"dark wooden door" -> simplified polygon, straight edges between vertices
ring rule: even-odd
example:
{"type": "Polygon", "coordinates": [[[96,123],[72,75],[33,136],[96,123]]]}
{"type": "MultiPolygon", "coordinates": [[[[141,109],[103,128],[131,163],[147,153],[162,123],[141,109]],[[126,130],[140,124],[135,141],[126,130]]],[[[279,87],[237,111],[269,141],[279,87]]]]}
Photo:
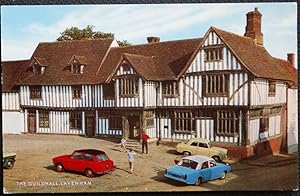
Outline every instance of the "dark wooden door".
{"type": "Polygon", "coordinates": [[[89,137],[95,136],[95,117],[93,116],[86,116],[85,126],[86,128],[85,133],[86,131],[86,136],[89,137]]]}
{"type": "Polygon", "coordinates": [[[129,138],[132,139],[139,139],[138,136],[139,136],[140,128],[140,117],[137,115],[132,115],[134,116],[130,116],[128,117],[129,127],[129,138]]]}
{"type": "Polygon", "coordinates": [[[35,111],[29,111],[28,114],[28,132],[31,133],[36,133],[36,116],[35,111]]]}

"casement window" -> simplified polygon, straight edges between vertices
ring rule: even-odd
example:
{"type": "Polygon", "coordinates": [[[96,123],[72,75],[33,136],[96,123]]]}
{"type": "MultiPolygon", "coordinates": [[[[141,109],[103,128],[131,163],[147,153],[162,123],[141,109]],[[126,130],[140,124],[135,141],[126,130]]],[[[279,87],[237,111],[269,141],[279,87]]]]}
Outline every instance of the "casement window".
{"type": "Polygon", "coordinates": [[[120,81],[120,87],[119,85],[120,91],[120,96],[126,97],[130,97],[137,96],[138,94],[138,78],[121,78],[120,81]]]}
{"type": "Polygon", "coordinates": [[[215,74],[213,75],[206,75],[202,77],[202,84],[203,96],[211,97],[216,96],[222,97],[228,96],[229,82],[228,83],[229,77],[228,79],[229,75],[227,74],[215,74]]]}
{"type": "Polygon", "coordinates": [[[149,128],[154,127],[154,120],[155,116],[153,111],[144,111],[144,120],[145,118],[144,123],[145,128],[149,128]]]}
{"type": "Polygon", "coordinates": [[[269,130],[269,117],[262,117],[261,119],[260,117],[259,126],[259,131],[260,133],[264,132],[268,132],[269,130]]]}
{"type": "Polygon", "coordinates": [[[30,99],[41,99],[42,97],[42,87],[40,86],[31,86],[29,87],[30,91],[30,99]]]}
{"type": "Polygon", "coordinates": [[[238,118],[235,112],[234,111],[224,110],[218,110],[217,113],[217,117],[216,121],[217,127],[216,131],[217,130],[216,134],[219,136],[233,136],[237,134],[238,134],[238,118]]]}
{"type": "Polygon", "coordinates": [[[80,99],[82,94],[82,87],[80,86],[72,86],[72,95],[73,99],[80,99]]]}
{"type": "Polygon", "coordinates": [[[173,124],[173,128],[174,132],[183,132],[190,133],[194,131],[195,131],[195,119],[194,121],[192,112],[180,111],[175,111],[174,114],[173,124]]]}
{"type": "Polygon", "coordinates": [[[276,90],[276,82],[274,81],[269,81],[268,84],[268,95],[271,96],[275,96],[276,90]]]}
{"type": "Polygon", "coordinates": [[[112,82],[110,83],[104,84],[103,87],[103,98],[106,99],[113,99],[115,98],[115,94],[114,83],[112,82]]]}
{"type": "Polygon", "coordinates": [[[223,60],[223,48],[221,47],[217,47],[219,48],[208,48],[204,50],[205,57],[204,60],[207,61],[216,61],[223,60]]]}
{"type": "Polygon", "coordinates": [[[47,111],[39,111],[39,127],[42,128],[49,128],[49,112],[47,111]]]}
{"type": "Polygon", "coordinates": [[[178,96],[178,83],[175,81],[165,81],[167,82],[163,82],[162,85],[162,92],[163,96],[178,96]]]}
{"type": "Polygon", "coordinates": [[[70,112],[70,128],[73,129],[81,129],[82,125],[82,123],[81,112],[73,111],[75,112],[70,112]]]}
{"type": "Polygon", "coordinates": [[[109,116],[109,120],[108,118],[109,124],[109,129],[112,130],[122,130],[122,117],[120,116],[109,116]]]}

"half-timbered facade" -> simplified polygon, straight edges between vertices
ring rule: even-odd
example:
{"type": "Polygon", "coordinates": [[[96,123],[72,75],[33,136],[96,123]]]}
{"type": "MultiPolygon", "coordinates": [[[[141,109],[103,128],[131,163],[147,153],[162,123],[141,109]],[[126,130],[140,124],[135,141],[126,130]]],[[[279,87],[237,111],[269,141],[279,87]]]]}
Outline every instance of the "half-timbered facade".
{"type": "Polygon", "coordinates": [[[156,37],[148,37],[148,44],[119,47],[115,40],[90,40],[66,42],[40,43],[29,60],[2,63],[4,74],[11,78],[3,81],[9,92],[2,91],[2,105],[3,111],[15,110],[21,115],[22,132],[36,133],[75,134],[92,136],[137,138],[143,129],[153,140],[164,140],[175,141],[197,137],[209,139],[217,145],[227,147],[232,155],[239,158],[256,154],[265,154],[287,148],[287,128],[289,89],[296,86],[296,71],[290,54],[288,60],[283,60],[272,57],[263,46],[263,37],[260,29],[261,13],[256,9],[247,14],[247,23],[245,35],[241,36],[212,27],[207,32],[202,38],[162,42],[156,37]],[[10,68],[12,65],[21,67],[12,72],[10,68]],[[12,79],[14,74],[18,76],[12,79]]]}

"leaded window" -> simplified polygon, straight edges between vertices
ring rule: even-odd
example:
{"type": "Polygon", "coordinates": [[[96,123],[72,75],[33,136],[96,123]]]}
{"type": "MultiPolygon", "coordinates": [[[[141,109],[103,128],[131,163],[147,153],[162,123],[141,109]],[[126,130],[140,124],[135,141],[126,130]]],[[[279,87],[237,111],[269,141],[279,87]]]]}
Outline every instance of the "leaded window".
{"type": "Polygon", "coordinates": [[[81,129],[82,125],[82,123],[81,112],[73,111],[75,112],[70,112],[70,128],[73,129],[81,129]]]}
{"type": "Polygon", "coordinates": [[[237,134],[238,134],[238,118],[235,112],[230,110],[218,110],[217,113],[217,117],[216,121],[217,127],[217,135],[220,136],[233,136],[237,134]]]}
{"type": "Polygon", "coordinates": [[[217,47],[219,48],[209,48],[204,50],[205,57],[205,61],[218,61],[223,59],[223,48],[221,47],[217,47]]]}
{"type": "Polygon", "coordinates": [[[40,86],[31,86],[29,87],[30,91],[30,99],[41,99],[42,97],[42,87],[40,86]]]}
{"type": "Polygon", "coordinates": [[[148,128],[154,127],[154,120],[155,116],[153,111],[144,111],[144,120],[145,118],[144,123],[146,125],[143,125],[147,128],[148,128]]]}
{"type": "Polygon", "coordinates": [[[194,131],[195,131],[195,119],[194,121],[192,112],[186,111],[175,111],[174,114],[173,124],[173,128],[175,132],[185,132],[190,133],[194,131]]]}
{"type": "Polygon", "coordinates": [[[268,95],[271,96],[275,96],[276,90],[276,82],[274,81],[269,81],[268,86],[268,95]]]}
{"type": "Polygon", "coordinates": [[[39,111],[39,127],[42,128],[49,128],[49,112],[47,111],[39,111]]]}
{"type": "Polygon", "coordinates": [[[215,74],[211,75],[206,75],[202,77],[202,83],[203,95],[206,96],[210,97],[215,96],[228,96],[228,89],[229,84],[228,79],[228,75],[226,74],[215,74]]]}
{"type": "Polygon", "coordinates": [[[177,96],[178,94],[178,83],[175,81],[166,81],[162,83],[162,92],[163,96],[177,96]]]}
{"type": "Polygon", "coordinates": [[[138,78],[121,78],[120,81],[120,96],[126,97],[130,96],[129,97],[137,96],[138,94],[138,78]]]}
{"type": "Polygon", "coordinates": [[[82,87],[80,86],[72,86],[72,94],[74,99],[80,99],[82,94],[82,87]]]}

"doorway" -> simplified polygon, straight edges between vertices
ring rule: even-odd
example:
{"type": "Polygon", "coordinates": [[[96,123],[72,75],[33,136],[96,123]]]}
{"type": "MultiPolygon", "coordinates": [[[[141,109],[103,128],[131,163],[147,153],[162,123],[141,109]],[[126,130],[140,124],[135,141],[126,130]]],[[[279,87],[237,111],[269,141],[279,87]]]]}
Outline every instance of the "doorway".
{"type": "Polygon", "coordinates": [[[28,113],[28,122],[27,120],[28,126],[28,133],[36,133],[36,115],[35,110],[29,110],[28,113]]]}
{"type": "Polygon", "coordinates": [[[85,122],[85,126],[86,128],[85,133],[87,137],[91,137],[95,136],[95,117],[93,113],[91,112],[87,112],[86,115],[85,122]]]}
{"type": "Polygon", "coordinates": [[[129,139],[139,139],[140,129],[140,116],[136,115],[131,115],[128,117],[129,131],[129,139]]]}

